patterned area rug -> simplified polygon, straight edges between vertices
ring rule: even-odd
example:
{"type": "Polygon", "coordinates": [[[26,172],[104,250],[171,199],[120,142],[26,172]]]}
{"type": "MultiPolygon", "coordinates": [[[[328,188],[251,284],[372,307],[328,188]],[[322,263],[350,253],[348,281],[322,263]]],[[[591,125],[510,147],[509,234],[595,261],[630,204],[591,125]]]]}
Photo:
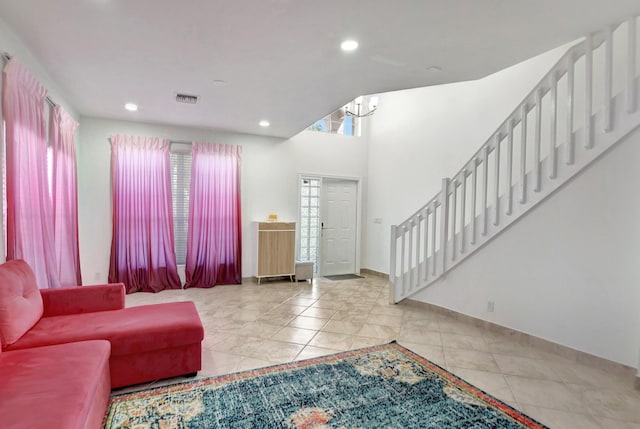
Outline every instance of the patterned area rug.
{"type": "Polygon", "coordinates": [[[104,423],[104,429],[129,428],[191,428],[296,428],[313,429],[336,428],[491,428],[497,429],[540,428],[544,426],[462,380],[438,366],[393,342],[388,344],[302,361],[125,394],[113,395],[104,423]]]}

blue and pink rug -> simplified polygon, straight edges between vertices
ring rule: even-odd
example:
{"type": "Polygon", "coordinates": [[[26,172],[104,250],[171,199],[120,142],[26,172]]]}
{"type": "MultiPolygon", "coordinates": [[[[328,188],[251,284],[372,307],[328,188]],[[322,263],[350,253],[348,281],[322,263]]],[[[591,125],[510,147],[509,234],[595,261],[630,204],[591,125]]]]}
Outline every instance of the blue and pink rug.
{"type": "Polygon", "coordinates": [[[541,424],[427,360],[394,343],[301,361],[130,393],[113,396],[104,422],[104,429],[268,428],[322,429],[327,428],[489,428],[496,429],[545,428],[541,424]]]}

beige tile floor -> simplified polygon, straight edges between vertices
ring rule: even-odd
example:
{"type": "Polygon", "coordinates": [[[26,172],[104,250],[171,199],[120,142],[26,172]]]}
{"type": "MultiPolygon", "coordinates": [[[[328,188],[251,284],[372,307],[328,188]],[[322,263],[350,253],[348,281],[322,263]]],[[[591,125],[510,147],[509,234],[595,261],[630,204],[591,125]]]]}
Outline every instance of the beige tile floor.
{"type": "MultiPolygon", "coordinates": [[[[265,282],[261,285],[250,283],[233,286],[218,286],[214,288],[164,291],[157,294],[138,293],[126,296],[127,306],[173,301],[191,300],[195,302],[205,328],[205,339],[203,343],[203,368],[197,377],[203,377],[250,369],[384,343],[393,340],[421,355],[553,428],[573,428],[640,429],[640,392],[633,389],[633,380],[604,372],[520,343],[508,335],[485,331],[469,323],[423,309],[388,304],[388,286],[386,281],[377,277],[339,281],[316,278],[313,283],[265,282]]],[[[183,380],[176,378],[127,389],[132,390],[183,380]]]]}

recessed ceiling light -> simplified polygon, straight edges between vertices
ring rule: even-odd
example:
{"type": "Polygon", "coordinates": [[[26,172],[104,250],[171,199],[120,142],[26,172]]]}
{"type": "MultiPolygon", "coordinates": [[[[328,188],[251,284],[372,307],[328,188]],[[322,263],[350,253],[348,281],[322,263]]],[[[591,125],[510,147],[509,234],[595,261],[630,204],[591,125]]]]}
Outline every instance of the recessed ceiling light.
{"type": "Polygon", "coordinates": [[[125,109],[129,111],[136,111],[138,110],[138,106],[136,104],[132,103],[126,103],[125,105],[125,109]]]}
{"type": "Polygon", "coordinates": [[[217,79],[212,81],[213,86],[226,86],[227,84],[227,82],[223,80],[217,79]]]}
{"type": "Polygon", "coordinates": [[[344,51],[353,51],[357,49],[359,45],[357,41],[353,40],[346,40],[341,43],[341,49],[344,51]]]}
{"type": "Polygon", "coordinates": [[[442,71],[441,67],[435,66],[430,66],[426,68],[427,73],[428,72],[435,73],[442,71]]]}
{"type": "Polygon", "coordinates": [[[261,120],[259,123],[260,126],[263,127],[268,127],[270,126],[270,122],[266,120],[261,120]]]}

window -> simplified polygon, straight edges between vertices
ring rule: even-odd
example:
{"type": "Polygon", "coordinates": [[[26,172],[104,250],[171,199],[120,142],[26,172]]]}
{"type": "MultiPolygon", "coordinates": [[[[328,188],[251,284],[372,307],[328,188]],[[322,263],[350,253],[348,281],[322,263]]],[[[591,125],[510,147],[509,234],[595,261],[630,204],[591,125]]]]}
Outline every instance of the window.
{"type": "Polygon", "coordinates": [[[188,229],[189,198],[192,158],[190,145],[172,144],[170,157],[171,173],[171,182],[173,213],[175,249],[176,255],[176,263],[181,266],[186,264],[187,235],[188,229]]]}
{"type": "Polygon", "coordinates": [[[337,110],[324,118],[317,121],[308,128],[308,130],[334,134],[346,135],[351,136],[356,135],[355,122],[353,117],[346,114],[346,108],[344,107],[337,110]]]}
{"type": "Polygon", "coordinates": [[[47,145],[47,169],[48,185],[49,197],[51,201],[53,198],[53,172],[54,168],[53,161],[54,163],[53,156],[53,147],[49,141],[47,145]]]}
{"type": "Polygon", "coordinates": [[[320,194],[321,178],[302,178],[300,185],[300,235],[298,249],[298,256],[301,261],[310,261],[314,262],[314,273],[318,272],[320,236],[320,194]]]}
{"type": "Polygon", "coordinates": [[[362,119],[372,115],[376,110],[378,106],[378,96],[361,96],[323,118],[317,121],[306,129],[306,130],[334,134],[353,136],[361,136],[362,128],[362,119]]]}
{"type": "Polygon", "coordinates": [[[352,136],[356,134],[354,118],[352,116],[346,115],[346,109],[342,107],[324,118],[317,121],[307,129],[311,131],[317,131],[326,133],[352,136]]]}

